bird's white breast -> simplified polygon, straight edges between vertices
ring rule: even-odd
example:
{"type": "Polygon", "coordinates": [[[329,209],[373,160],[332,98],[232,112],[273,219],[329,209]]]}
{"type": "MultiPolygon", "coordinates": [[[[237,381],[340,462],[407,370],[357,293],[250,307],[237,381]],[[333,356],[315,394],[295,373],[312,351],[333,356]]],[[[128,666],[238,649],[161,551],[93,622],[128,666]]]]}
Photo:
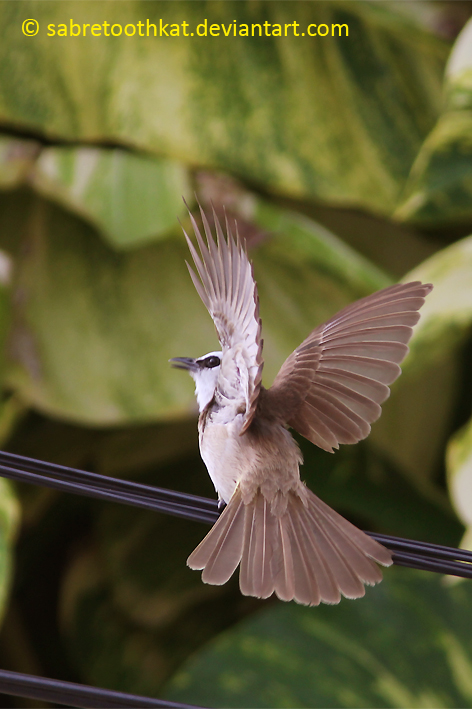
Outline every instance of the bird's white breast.
{"type": "Polygon", "coordinates": [[[214,420],[209,420],[200,432],[200,452],[219,497],[227,503],[230,499],[238,482],[253,464],[254,452],[247,443],[247,437],[239,435],[243,422],[243,416],[239,413],[230,423],[219,423],[217,415],[214,420]]]}

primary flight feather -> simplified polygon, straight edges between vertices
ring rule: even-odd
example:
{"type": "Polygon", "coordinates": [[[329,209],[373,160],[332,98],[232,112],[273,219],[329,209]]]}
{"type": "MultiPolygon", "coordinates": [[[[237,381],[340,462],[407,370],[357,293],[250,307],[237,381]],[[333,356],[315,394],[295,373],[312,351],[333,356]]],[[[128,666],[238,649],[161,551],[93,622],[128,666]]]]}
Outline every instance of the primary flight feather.
{"type": "Polygon", "coordinates": [[[202,580],[212,584],[224,584],[240,564],[240,592],[265,599],[275,592],[279,598],[309,605],[339,602],[342,595],[353,599],[365,595],[365,584],[376,584],[383,578],[377,563],[388,567],[392,562],[392,553],[351,524],[313,494],[300,480],[301,452],[287,428],[293,428],[316,445],[330,452],[342,443],[354,443],[366,437],[381,412],[380,404],[389,396],[389,386],[401,373],[399,365],[409,350],[407,346],[426,296],[433,288],[418,282],[394,285],[347,306],[327,322],[316,328],[283,364],[270,390],[262,387],[262,341],[257,288],[245,247],[226,222],[226,238],[214,211],[215,241],[204,211],[200,208],[206,242],[194,218],[190,215],[198,249],[186,235],[196,272],[188,265],[193,282],[215,325],[222,350],[196,358],[176,358],[171,360],[176,367],[188,370],[195,382],[199,411],[199,435],[200,451],[221,502],[227,505],[217,522],[186,562],[191,568],[203,570],[202,580]]]}

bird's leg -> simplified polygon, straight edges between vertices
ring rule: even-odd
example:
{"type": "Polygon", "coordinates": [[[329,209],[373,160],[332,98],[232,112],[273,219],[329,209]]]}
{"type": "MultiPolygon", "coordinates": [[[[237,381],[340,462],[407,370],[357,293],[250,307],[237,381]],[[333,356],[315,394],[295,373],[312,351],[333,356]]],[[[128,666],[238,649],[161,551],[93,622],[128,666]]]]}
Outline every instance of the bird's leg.
{"type": "Polygon", "coordinates": [[[222,512],[221,511],[226,507],[226,502],[219,496],[218,497],[218,511],[222,512]]]}

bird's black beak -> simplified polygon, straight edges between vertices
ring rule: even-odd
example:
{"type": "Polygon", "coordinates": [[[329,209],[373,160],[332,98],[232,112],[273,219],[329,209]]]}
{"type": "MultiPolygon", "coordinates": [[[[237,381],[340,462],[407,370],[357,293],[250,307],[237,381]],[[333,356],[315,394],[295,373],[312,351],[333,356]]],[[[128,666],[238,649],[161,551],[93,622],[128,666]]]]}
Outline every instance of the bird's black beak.
{"type": "Polygon", "coordinates": [[[178,358],[173,358],[169,360],[172,367],[189,371],[196,371],[198,367],[196,360],[192,358],[182,357],[176,357],[178,358]]]}

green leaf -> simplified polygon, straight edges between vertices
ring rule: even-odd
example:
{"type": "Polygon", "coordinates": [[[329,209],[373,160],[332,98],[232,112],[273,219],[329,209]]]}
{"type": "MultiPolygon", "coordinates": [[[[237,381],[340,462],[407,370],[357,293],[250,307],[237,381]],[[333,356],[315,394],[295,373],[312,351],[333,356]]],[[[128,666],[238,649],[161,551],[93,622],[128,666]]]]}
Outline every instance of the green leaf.
{"type": "MultiPolygon", "coordinates": [[[[87,538],[87,549],[76,555],[67,571],[61,590],[61,625],[66,646],[81,674],[88,682],[117,689],[156,696],[164,682],[191,652],[241,618],[256,601],[241,599],[236,578],[221,588],[202,584],[200,577],[186,566],[186,560],[191,550],[201,541],[207,530],[205,525],[119,505],[95,504],[95,535],[87,538]]],[[[210,494],[211,483],[196,450],[193,456],[175,456],[172,462],[140,476],[138,481],[148,484],[157,484],[201,494],[210,494]]],[[[194,421],[193,438],[195,448],[198,435],[194,421]]],[[[131,441],[134,432],[130,430],[128,434],[131,441]]]]}
{"type": "MultiPolygon", "coordinates": [[[[150,696],[157,696],[163,684],[175,671],[189,653],[241,618],[241,610],[248,607],[248,602],[241,598],[236,588],[203,586],[196,574],[193,588],[176,590],[170,569],[169,587],[159,586],[140,594],[133,588],[129,594],[125,583],[117,590],[111,586],[104,570],[103,557],[92,548],[76,556],[68,570],[63,588],[61,620],[63,643],[81,676],[87,683],[150,696]],[[132,607],[135,602],[131,616],[122,611],[132,607]]],[[[169,526],[167,538],[168,548],[165,560],[169,560],[176,529],[169,526]]],[[[153,556],[148,556],[148,570],[160,563],[159,551],[153,556]]],[[[193,574],[185,565],[185,555],[178,554],[182,571],[193,574]]],[[[165,528],[159,531],[166,534],[165,528]]]]}
{"type": "Polygon", "coordinates": [[[461,371],[460,360],[455,349],[449,352],[440,352],[435,356],[436,342],[430,346],[430,352],[423,351],[410,355],[402,366],[405,371],[393,386],[391,396],[382,406],[382,416],[373,426],[368,442],[381,450],[418,490],[432,502],[442,507],[444,512],[451,514],[451,509],[443,490],[437,483],[438,469],[442,468],[445,447],[454,422],[458,393],[461,388],[461,371]]]}
{"type": "Polygon", "coordinates": [[[184,166],[174,161],[139,155],[120,149],[55,147],[42,150],[29,179],[37,191],[83,217],[98,229],[113,247],[130,248],[158,239],[175,228],[176,219],[186,213],[182,197],[192,202],[188,176],[184,166]]]}
{"type": "MultiPolygon", "coordinates": [[[[10,349],[13,355],[8,371],[8,382],[26,402],[54,415],[93,425],[154,421],[196,411],[191,380],[180,372],[171,370],[167,361],[174,356],[199,355],[216,347],[214,327],[193,286],[184,263],[189,253],[181,232],[146,247],[119,253],[107,247],[84,222],[38,198],[30,221],[27,245],[18,262],[13,330],[10,349]]],[[[388,282],[387,278],[313,222],[272,207],[260,207],[261,223],[282,224],[287,234],[265,234],[265,240],[252,253],[261,299],[266,361],[265,374],[270,382],[286,357],[314,327],[349,302],[388,282]]]]}
{"type": "Polygon", "coordinates": [[[205,317],[185,268],[186,246],[182,237],[166,239],[155,245],[127,253],[119,253],[107,247],[85,223],[38,198],[30,223],[28,252],[18,265],[16,288],[25,297],[16,299],[8,380],[26,401],[50,413],[78,421],[98,424],[159,419],[188,411],[192,400],[191,381],[173,375],[167,362],[171,356],[185,352],[198,342],[203,352],[214,335],[211,320],[205,317]]]}
{"type": "Polygon", "coordinates": [[[34,164],[36,158],[40,151],[41,147],[38,142],[30,140],[22,140],[0,135],[0,189],[5,190],[17,187],[25,181],[34,164]]]}
{"type": "Polygon", "coordinates": [[[472,237],[468,237],[436,253],[403,278],[404,282],[416,280],[434,284],[434,289],[427,297],[410,343],[410,353],[402,365],[403,373],[392,389],[392,397],[383,405],[384,412],[379,422],[374,425],[371,440],[389,454],[427,494],[437,495],[428,481],[437,473],[438,465],[454,422],[454,413],[458,392],[461,388],[458,349],[472,325],[472,237]]]}
{"type": "Polygon", "coordinates": [[[450,110],[442,116],[433,130],[424,143],[412,168],[411,174],[405,189],[405,195],[400,205],[394,214],[395,218],[404,221],[410,221],[417,224],[437,226],[453,222],[466,222],[471,220],[472,214],[471,202],[472,194],[472,114],[471,110],[455,111],[450,110]]]}
{"type": "Polygon", "coordinates": [[[112,16],[107,3],[32,1],[17,4],[4,1],[0,6],[0,21],[5,30],[0,51],[2,78],[0,89],[0,113],[3,122],[20,130],[34,131],[55,140],[120,143],[199,166],[218,167],[282,194],[358,206],[389,214],[424,138],[435,122],[440,105],[440,82],[449,46],[391,7],[385,9],[371,3],[333,2],[255,3],[249,0],[207,4],[203,2],[122,2],[114,4],[112,16]],[[197,26],[205,21],[223,26],[231,35],[197,37],[197,26]],[[25,17],[37,18],[39,30],[35,37],[25,37],[20,30],[25,17]],[[71,22],[80,29],[81,37],[58,37],[59,23],[63,23],[68,36],[71,22]],[[101,36],[83,36],[83,23],[103,25],[101,36]],[[328,26],[329,36],[308,37],[308,25],[328,26]],[[161,20],[167,33],[173,23],[180,36],[153,37],[155,24],[158,34],[161,20]],[[122,37],[105,36],[104,21],[122,28],[122,37]],[[264,21],[270,24],[270,36],[251,36],[253,23],[264,31],[264,21]],[[278,25],[284,35],[287,24],[302,35],[274,36],[278,25]],[[350,36],[338,36],[337,25],[348,25],[350,36]],[[247,24],[249,37],[234,34],[233,28],[243,29],[247,24]],[[134,26],[134,36],[123,36],[125,25],[134,26]],[[190,36],[183,36],[185,21],[190,36]],[[56,34],[47,36],[51,24],[56,34]]]}
{"type": "MultiPolygon", "coordinates": [[[[384,455],[389,446],[382,446],[383,453],[379,451],[378,439],[371,440],[371,435],[367,441],[353,446],[344,446],[332,456],[299,438],[305,463],[300,470],[302,478],[317,495],[331,506],[363,529],[416,539],[422,539],[441,544],[456,546],[463,533],[463,527],[448,504],[444,492],[433,494],[424,484],[419,491],[417,481],[425,471],[413,474],[406,479],[400,466],[393,455],[384,455]]],[[[392,449],[397,439],[395,430],[390,441],[392,449]]]]}
{"type": "MultiPolygon", "coordinates": [[[[13,578],[13,546],[18,529],[20,520],[20,507],[12,485],[8,480],[0,477],[0,619],[4,615],[11,585],[13,578]]],[[[4,415],[4,410],[0,414],[0,428],[2,427],[4,415]]]]}
{"type": "Polygon", "coordinates": [[[116,248],[132,248],[158,239],[174,229],[177,218],[186,214],[183,197],[191,204],[193,200],[187,169],[180,162],[136,153],[123,149],[60,146],[42,148],[38,141],[20,140],[0,135],[0,190],[7,190],[24,185],[32,186],[38,192],[84,218],[99,230],[105,239],[116,248]]]}
{"type": "Polygon", "coordinates": [[[0,191],[0,249],[11,257],[15,257],[22,248],[23,239],[28,227],[28,223],[33,201],[35,197],[32,191],[24,188],[10,191],[0,191]]]}
{"type": "Polygon", "coordinates": [[[461,545],[466,548],[472,548],[472,431],[472,419],[466,425],[451,438],[448,445],[446,458],[449,492],[456,512],[467,528],[461,545]]]}
{"type": "Polygon", "coordinates": [[[472,52],[471,48],[472,30],[472,21],[469,20],[459,36],[451,54],[446,72],[444,92],[447,99],[442,113],[436,125],[426,139],[412,168],[402,201],[394,214],[396,218],[422,224],[435,226],[446,223],[471,221],[472,213],[471,201],[472,197],[472,52]]]}
{"type": "Polygon", "coordinates": [[[245,621],[213,642],[188,661],[172,680],[165,694],[165,699],[214,707],[442,707],[468,707],[472,701],[472,586],[467,584],[446,588],[438,577],[393,567],[385,572],[385,579],[379,586],[367,590],[365,598],[354,601],[342,600],[340,605],[305,608],[290,604],[279,604],[245,621]]]}
{"type": "Polygon", "coordinates": [[[392,283],[389,276],[327,229],[310,219],[294,211],[282,209],[262,200],[253,200],[252,210],[247,210],[254,224],[264,230],[266,234],[275,234],[278,238],[278,253],[285,248],[284,259],[295,262],[300,259],[341,285],[349,281],[352,288],[358,291],[368,289],[373,291],[386,287],[392,283]]]}
{"type": "Polygon", "coordinates": [[[11,280],[12,260],[6,252],[0,250],[0,383],[4,383],[6,363],[5,363],[7,339],[11,321],[11,294],[10,290],[11,280]]]}
{"type": "Polygon", "coordinates": [[[426,361],[438,359],[442,353],[453,352],[456,346],[462,341],[472,322],[472,236],[469,236],[436,253],[404,277],[403,281],[418,280],[435,285],[433,291],[427,296],[425,304],[421,310],[421,318],[415,328],[415,332],[411,344],[411,353],[407,361],[409,367],[423,367],[426,361]]]}

